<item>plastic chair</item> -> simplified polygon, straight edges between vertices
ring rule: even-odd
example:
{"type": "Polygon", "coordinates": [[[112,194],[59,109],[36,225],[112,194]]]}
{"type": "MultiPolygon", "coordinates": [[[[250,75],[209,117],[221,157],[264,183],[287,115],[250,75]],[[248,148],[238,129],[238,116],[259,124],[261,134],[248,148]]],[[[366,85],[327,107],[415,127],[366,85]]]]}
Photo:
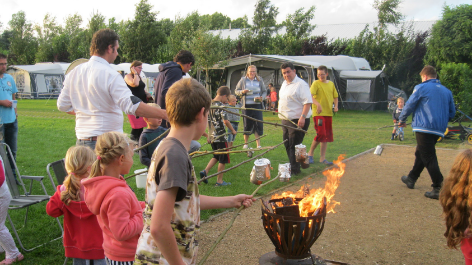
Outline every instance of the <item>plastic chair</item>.
{"type": "Polygon", "coordinates": [[[68,175],[65,167],[65,163],[64,159],[62,159],[48,164],[46,170],[51,182],[54,189],[59,185],[62,185],[64,180],[67,176],[68,175]],[[51,173],[51,168],[54,175],[57,183],[56,185],[54,181],[51,173]]]}
{"type": "MultiPolygon", "coordinates": [[[[9,210],[13,210],[26,208],[25,220],[24,221],[24,226],[27,225],[29,206],[49,200],[50,198],[42,181],[44,177],[40,176],[21,176],[15,162],[13,164],[14,168],[17,173],[18,179],[20,184],[17,184],[16,180],[13,174],[12,168],[8,159],[7,153],[11,155],[11,151],[8,145],[4,143],[0,143],[0,155],[4,165],[5,175],[5,180],[9,188],[12,198],[10,203],[9,210]],[[33,181],[38,181],[41,185],[46,195],[31,195],[33,181]],[[28,179],[32,182],[30,186],[29,192],[27,192],[22,179],[28,179]],[[24,195],[20,193],[19,186],[23,187],[24,195]]],[[[11,219],[9,213],[6,214],[14,233],[22,249],[27,252],[31,251],[45,244],[46,243],[41,244],[29,249],[25,248],[11,219]]],[[[56,217],[56,220],[61,231],[61,236],[50,241],[49,242],[62,238],[63,230],[60,222],[56,217]]]]}

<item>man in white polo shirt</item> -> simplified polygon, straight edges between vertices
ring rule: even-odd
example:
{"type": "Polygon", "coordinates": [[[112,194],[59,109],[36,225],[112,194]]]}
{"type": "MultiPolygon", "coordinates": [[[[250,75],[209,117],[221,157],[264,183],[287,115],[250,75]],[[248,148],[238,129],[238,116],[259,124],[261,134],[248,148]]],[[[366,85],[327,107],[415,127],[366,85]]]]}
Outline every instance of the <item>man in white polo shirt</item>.
{"type": "MultiPolygon", "coordinates": [[[[284,79],[285,79],[279,92],[279,103],[278,108],[279,114],[279,118],[282,119],[282,124],[293,128],[297,128],[293,123],[297,124],[299,128],[301,128],[306,131],[309,127],[310,119],[312,112],[311,110],[312,98],[308,84],[296,75],[295,69],[292,63],[287,62],[281,65],[281,71],[284,79]]],[[[306,133],[285,127],[283,127],[283,140],[289,139],[285,144],[286,151],[291,165],[291,173],[295,175],[300,173],[300,163],[296,162],[295,151],[295,145],[302,143],[306,133]]]]}
{"type": "Polygon", "coordinates": [[[91,57],[89,61],[78,66],[67,75],[64,82],[64,87],[58,99],[57,104],[59,110],[71,114],[76,115],[76,127],[77,145],[84,145],[89,146],[94,150],[97,137],[106,132],[114,131],[123,132],[123,113],[150,118],[168,119],[165,110],[159,109],[149,106],[133,95],[127,86],[122,76],[109,65],[118,57],[119,37],[112,29],[103,29],[96,32],[93,36],[90,48],[91,57]]]}

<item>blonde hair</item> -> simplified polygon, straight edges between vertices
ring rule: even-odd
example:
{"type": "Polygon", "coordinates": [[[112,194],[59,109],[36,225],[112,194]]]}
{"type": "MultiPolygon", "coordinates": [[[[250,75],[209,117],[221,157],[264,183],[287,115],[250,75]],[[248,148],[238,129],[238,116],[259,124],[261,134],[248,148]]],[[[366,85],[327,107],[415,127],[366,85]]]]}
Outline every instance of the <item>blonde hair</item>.
{"type": "Polygon", "coordinates": [[[248,66],[246,74],[246,77],[249,77],[249,72],[250,68],[254,68],[256,71],[255,79],[256,78],[259,82],[260,80],[260,78],[257,74],[257,67],[255,65],[251,65],[249,66],[248,66]]]}
{"type": "Polygon", "coordinates": [[[80,201],[80,194],[81,180],[80,176],[87,174],[88,169],[93,163],[95,159],[95,155],[92,149],[88,147],[84,146],[74,146],[69,148],[66,154],[65,161],[65,167],[68,174],[63,183],[65,190],[61,192],[61,200],[67,205],[72,201],[80,201]]]}
{"type": "Polygon", "coordinates": [[[439,200],[443,210],[443,215],[446,225],[446,231],[444,234],[447,240],[447,246],[450,248],[456,248],[461,242],[464,237],[466,237],[465,232],[467,228],[472,228],[472,219],[471,215],[472,205],[472,150],[468,149],[459,154],[456,158],[449,174],[445,180],[439,196],[439,200]]]}
{"type": "Polygon", "coordinates": [[[236,96],[231,94],[231,95],[228,96],[228,100],[232,100],[233,98],[236,99],[237,99],[236,96]]]}
{"type": "Polygon", "coordinates": [[[161,109],[160,105],[156,103],[148,103],[146,104],[152,107],[155,107],[159,109],[161,109]]]}
{"type": "Polygon", "coordinates": [[[404,103],[405,101],[403,97],[398,97],[396,101],[398,104],[398,100],[402,100],[404,103]]]}
{"type": "Polygon", "coordinates": [[[91,171],[89,178],[92,178],[103,175],[102,166],[105,167],[113,162],[122,155],[126,155],[135,143],[131,140],[125,134],[117,132],[106,132],[98,137],[97,140],[95,150],[95,155],[97,156],[97,160],[93,163],[91,171]]]}
{"type": "Polygon", "coordinates": [[[209,111],[211,103],[211,97],[207,90],[196,80],[192,78],[184,78],[174,83],[169,89],[166,95],[166,110],[170,123],[184,126],[188,126],[193,123],[198,112],[203,108],[205,108],[205,114],[209,111]]]}

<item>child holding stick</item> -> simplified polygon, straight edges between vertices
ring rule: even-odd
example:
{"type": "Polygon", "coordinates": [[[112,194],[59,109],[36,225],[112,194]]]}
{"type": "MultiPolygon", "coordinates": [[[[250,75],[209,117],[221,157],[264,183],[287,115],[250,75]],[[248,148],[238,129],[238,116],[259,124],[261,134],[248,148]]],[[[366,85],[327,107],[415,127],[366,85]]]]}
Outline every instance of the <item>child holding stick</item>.
{"type": "Polygon", "coordinates": [[[56,192],[47,204],[46,210],[47,214],[56,218],[64,214],[64,233],[63,242],[65,250],[65,256],[69,258],[73,258],[73,264],[83,264],[106,265],[103,247],[103,239],[102,232],[96,217],[87,207],[84,200],[84,190],[81,181],[89,176],[92,165],[96,158],[93,150],[86,146],[74,146],[68,149],[65,159],[65,165],[68,175],[65,179],[63,184],[58,186],[56,192]]]}
{"type": "MultiPolygon", "coordinates": [[[[227,112],[221,109],[211,109],[209,115],[209,133],[211,137],[206,136],[208,141],[211,145],[213,150],[223,149],[228,147],[226,137],[222,135],[226,135],[225,124],[234,136],[237,133],[228,119],[227,112]]],[[[211,168],[218,163],[218,172],[225,170],[225,164],[230,163],[230,159],[229,154],[214,154],[212,159],[209,162],[206,168],[200,172],[200,177],[202,178],[206,177],[211,168]]],[[[230,88],[223,86],[217,90],[217,94],[212,102],[212,106],[223,106],[227,102],[230,95],[230,88]]],[[[223,173],[219,173],[217,177],[216,187],[231,185],[231,183],[223,181],[223,173]]]]}
{"type": "Polygon", "coordinates": [[[198,241],[197,237],[200,224],[200,209],[207,209],[239,207],[243,205],[247,207],[251,206],[254,200],[251,196],[242,194],[234,196],[222,197],[212,197],[199,194],[194,168],[187,152],[191,141],[200,138],[205,131],[208,120],[208,113],[210,109],[211,99],[205,88],[196,79],[186,78],[178,81],[171,86],[166,95],[166,106],[171,128],[169,134],[157,148],[155,157],[153,156],[146,186],[146,208],[144,213],[145,225],[139,240],[136,254],[135,265],[148,264],[195,264],[197,260],[198,241]]]}
{"type": "Polygon", "coordinates": [[[464,256],[466,265],[472,265],[472,234],[470,229],[472,226],[471,212],[472,214],[472,195],[470,187],[472,183],[472,150],[468,149],[459,154],[456,158],[448,176],[444,181],[443,186],[440,192],[439,199],[443,209],[443,214],[446,225],[446,231],[444,234],[447,240],[447,246],[450,248],[456,248],[460,245],[462,252],[464,256]]]}
{"type": "Polygon", "coordinates": [[[122,176],[128,173],[133,164],[133,147],[135,143],[122,133],[114,132],[107,132],[98,137],[95,150],[97,160],[93,163],[90,177],[82,182],[85,188],[85,202],[92,213],[96,215],[103,234],[105,258],[108,264],[119,265],[127,265],[133,263],[138,239],[143,227],[143,214],[144,202],[139,202],[135,195],[122,176]]]}
{"type": "MultiPolygon", "coordinates": [[[[240,118],[238,115],[229,113],[230,112],[240,113],[241,112],[237,109],[228,109],[227,115],[228,119],[229,120],[234,131],[237,131],[238,129],[240,118]]],[[[231,134],[228,134],[228,147],[232,147],[235,140],[236,134],[233,134],[229,126],[227,132],[231,134]]],[[[237,104],[237,100],[235,95],[230,95],[228,98],[228,102],[229,106],[234,107],[241,107],[241,105],[237,104]]]]}

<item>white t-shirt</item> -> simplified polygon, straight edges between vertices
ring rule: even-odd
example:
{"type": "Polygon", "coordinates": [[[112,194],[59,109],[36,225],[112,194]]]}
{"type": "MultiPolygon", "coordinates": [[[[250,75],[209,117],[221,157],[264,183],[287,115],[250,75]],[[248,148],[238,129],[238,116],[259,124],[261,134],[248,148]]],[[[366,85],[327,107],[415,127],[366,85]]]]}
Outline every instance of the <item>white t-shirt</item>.
{"type": "MultiPolygon", "coordinates": [[[[296,76],[289,85],[286,80],[284,81],[280,90],[279,91],[279,103],[278,110],[281,115],[279,115],[279,119],[285,119],[287,118],[291,120],[300,118],[305,104],[312,104],[313,102],[311,93],[308,84],[303,80],[297,76],[296,76]],[[281,116],[284,115],[285,117],[281,116]]],[[[311,107],[306,117],[310,119],[312,112],[311,107]]]]}
{"type": "Polygon", "coordinates": [[[140,102],[133,103],[131,99],[132,95],[123,78],[116,70],[114,70],[106,60],[97,56],[92,56],[89,61],[78,66],[66,75],[63,88],[57,102],[57,106],[59,110],[65,112],[74,111],[76,114],[76,135],[78,139],[83,139],[100,135],[106,132],[114,131],[123,132],[123,112],[134,115],[138,107],[140,102]]]}

